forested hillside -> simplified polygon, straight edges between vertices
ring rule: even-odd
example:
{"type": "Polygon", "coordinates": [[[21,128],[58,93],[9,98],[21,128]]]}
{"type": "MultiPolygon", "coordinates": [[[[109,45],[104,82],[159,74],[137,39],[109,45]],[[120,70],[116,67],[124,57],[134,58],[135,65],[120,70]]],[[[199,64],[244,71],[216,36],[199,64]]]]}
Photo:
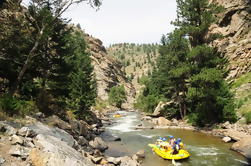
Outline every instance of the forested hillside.
{"type": "MultiPolygon", "coordinates": [[[[144,81],[145,87],[142,94],[138,97],[135,106],[147,112],[153,112],[160,101],[165,101],[164,112],[165,116],[169,118],[175,118],[188,119],[192,124],[201,125],[217,123],[227,121],[235,122],[237,120],[236,111],[237,109],[233,91],[232,86],[229,81],[226,81],[229,75],[229,55],[217,47],[211,44],[222,40],[222,31],[210,31],[210,27],[219,24],[222,20],[222,14],[225,10],[223,6],[204,0],[189,1],[177,0],[178,7],[177,14],[177,19],[172,22],[177,27],[172,33],[165,35],[161,38],[160,55],[157,59],[156,69],[149,78],[144,81]]],[[[249,122],[249,115],[246,115],[246,121],[249,122]]],[[[246,93],[246,100],[249,100],[246,93]]],[[[242,31],[245,35],[247,31],[242,31]]],[[[230,61],[231,65],[235,62],[230,61]]],[[[247,75],[245,78],[248,79],[247,75]]]]}
{"type": "Polygon", "coordinates": [[[125,43],[122,43],[118,44],[114,44],[108,47],[107,49],[108,55],[109,55],[116,58],[117,60],[121,62],[123,66],[123,70],[126,74],[127,78],[131,81],[135,88],[138,94],[142,86],[139,83],[142,76],[146,76],[150,75],[153,70],[154,65],[155,67],[156,60],[159,54],[158,50],[159,46],[158,44],[143,44],[125,43]]]}
{"type": "Polygon", "coordinates": [[[1,2],[0,18],[1,22],[0,27],[0,103],[0,109],[1,117],[10,116],[19,116],[33,114],[40,111],[48,115],[55,114],[62,116],[67,114],[71,114],[76,118],[85,119],[89,113],[90,107],[95,104],[96,92],[96,82],[94,76],[90,55],[87,51],[87,45],[84,38],[85,35],[81,29],[69,26],[68,21],[61,18],[61,15],[68,7],[77,2],[73,1],[66,4],[62,2],[51,1],[51,3],[46,3],[35,1],[31,1],[27,9],[21,5],[21,1],[10,1],[1,2]]]}

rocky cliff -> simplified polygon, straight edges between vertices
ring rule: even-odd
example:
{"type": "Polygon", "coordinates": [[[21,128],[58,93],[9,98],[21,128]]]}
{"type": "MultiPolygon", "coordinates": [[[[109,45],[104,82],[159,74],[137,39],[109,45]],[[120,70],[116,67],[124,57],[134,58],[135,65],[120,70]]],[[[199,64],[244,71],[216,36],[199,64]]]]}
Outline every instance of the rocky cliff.
{"type": "Polygon", "coordinates": [[[129,82],[125,76],[125,73],[121,71],[122,65],[112,57],[107,55],[106,48],[102,45],[102,41],[91,36],[86,34],[86,39],[89,46],[89,51],[91,55],[92,61],[93,59],[94,71],[96,76],[97,84],[97,88],[98,98],[102,99],[103,100],[107,100],[108,98],[108,93],[110,88],[117,85],[124,85],[127,95],[127,105],[123,106],[125,107],[131,107],[134,101],[133,101],[135,94],[135,90],[131,83],[129,82]]]}
{"type": "Polygon", "coordinates": [[[218,24],[211,27],[211,32],[216,33],[221,33],[223,36],[223,38],[214,42],[214,45],[218,47],[220,51],[225,53],[226,56],[229,60],[230,65],[229,66],[230,73],[228,78],[233,79],[238,77],[243,74],[251,71],[251,0],[211,0],[211,2],[217,3],[225,8],[224,12],[220,14],[220,19],[218,24]]]}

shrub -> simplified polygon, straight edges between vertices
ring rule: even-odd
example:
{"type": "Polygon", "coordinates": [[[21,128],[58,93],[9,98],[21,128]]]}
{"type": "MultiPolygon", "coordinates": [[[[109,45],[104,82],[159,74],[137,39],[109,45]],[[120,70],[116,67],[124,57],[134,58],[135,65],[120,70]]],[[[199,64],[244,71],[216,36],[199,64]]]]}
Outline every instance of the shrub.
{"type": "Polygon", "coordinates": [[[122,103],[126,101],[126,94],[125,89],[123,85],[119,86],[115,86],[111,88],[109,93],[108,95],[108,99],[109,103],[119,108],[121,108],[122,104],[122,103]]]}
{"type": "Polygon", "coordinates": [[[251,123],[251,112],[248,112],[244,114],[245,120],[246,118],[246,122],[247,124],[251,123]]]}
{"type": "Polygon", "coordinates": [[[1,111],[3,115],[4,114],[11,116],[17,115],[20,116],[28,115],[32,113],[37,112],[37,110],[38,110],[34,101],[28,101],[16,98],[17,97],[12,97],[8,95],[4,95],[0,97],[0,113],[1,111]]]}

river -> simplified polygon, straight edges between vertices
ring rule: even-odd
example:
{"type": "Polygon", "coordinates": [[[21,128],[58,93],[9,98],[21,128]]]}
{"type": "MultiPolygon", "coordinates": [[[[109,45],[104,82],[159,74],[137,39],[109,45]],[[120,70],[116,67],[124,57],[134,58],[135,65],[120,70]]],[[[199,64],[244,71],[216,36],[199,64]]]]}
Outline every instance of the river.
{"type": "Polygon", "coordinates": [[[150,147],[146,146],[150,143],[154,143],[158,137],[166,137],[172,135],[178,138],[182,138],[185,147],[189,152],[191,156],[190,158],[185,160],[176,162],[177,165],[188,166],[204,166],[202,165],[211,166],[245,166],[249,165],[245,158],[233,151],[229,150],[231,143],[225,143],[219,138],[198,132],[191,131],[187,130],[175,129],[153,129],[135,130],[135,127],[139,124],[143,124],[145,126],[150,125],[146,122],[142,122],[140,114],[136,112],[119,111],[119,113],[125,116],[118,118],[113,118],[113,124],[109,126],[106,126],[106,131],[102,134],[103,139],[107,141],[110,147],[105,153],[110,156],[116,157],[124,155],[130,155],[135,153],[141,149],[145,150],[146,154],[146,158],[143,162],[143,166],[163,166],[172,165],[171,161],[163,159],[153,153],[150,147]],[[121,142],[109,141],[109,136],[110,134],[121,138],[121,142]]]}

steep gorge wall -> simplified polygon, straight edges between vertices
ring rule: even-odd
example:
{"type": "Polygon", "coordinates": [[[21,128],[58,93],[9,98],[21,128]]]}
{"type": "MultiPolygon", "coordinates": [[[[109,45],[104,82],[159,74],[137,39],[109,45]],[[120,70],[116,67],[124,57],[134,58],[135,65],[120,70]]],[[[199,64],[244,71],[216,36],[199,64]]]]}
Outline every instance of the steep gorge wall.
{"type": "Polygon", "coordinates": [[[251,0],[211,0],[211,2],[217,3],[225,8],[225,10],[220,16],[219,25],[214,25],[210,28],[212,33],[220,33],[223,35],[223,39],[217,40],[213,44],[218,47],[220,51],[225,53],[225,55],[229,60],[229,64],[230,62],[229,68],[230,72],[228,78],[230,79],[234,79],[246,73],[251,71],[251,0]]]}
{"type": "Polygon", "coordinates": [[[127,79],[121,69],[122,65],[112,57],[108,56],[105,48],[102,44],[102,41],[91,36],[86,34],[86,39],[89,46],[89,51],[91,55],[92,60],[93,60],[94,71],[96,76],[97,84],[97,88],[98,98],[102,99],[103,100],[107,100],[108,98],[108,93],[111,87],[119,85],[124,85],[127,95],[127,104],[129,104],[124,107],[131,107],[134,101],[135,91],[134,87],[131,83],[127,81],[127,79]]]}

